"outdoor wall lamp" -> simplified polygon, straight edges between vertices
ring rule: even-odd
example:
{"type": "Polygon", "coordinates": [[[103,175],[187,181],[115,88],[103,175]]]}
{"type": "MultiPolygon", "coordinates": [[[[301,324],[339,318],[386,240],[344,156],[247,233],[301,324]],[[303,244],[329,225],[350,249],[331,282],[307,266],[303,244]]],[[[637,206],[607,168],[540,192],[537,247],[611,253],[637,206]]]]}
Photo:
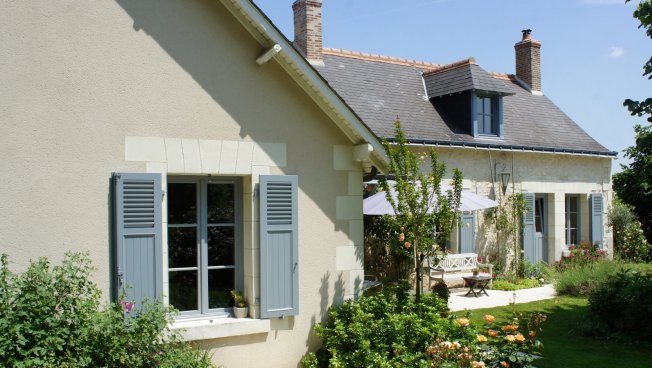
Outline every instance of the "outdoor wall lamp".
{"type": "Polygon", "coordinates": [[[502,194],[505,195],[509,182],[511,174],[511,173],[506,171],[506,166],[502,164],[496,163],[495,167],[496,175],[496,176],[500,178],[501,187],[502,191],[502,194]]]}

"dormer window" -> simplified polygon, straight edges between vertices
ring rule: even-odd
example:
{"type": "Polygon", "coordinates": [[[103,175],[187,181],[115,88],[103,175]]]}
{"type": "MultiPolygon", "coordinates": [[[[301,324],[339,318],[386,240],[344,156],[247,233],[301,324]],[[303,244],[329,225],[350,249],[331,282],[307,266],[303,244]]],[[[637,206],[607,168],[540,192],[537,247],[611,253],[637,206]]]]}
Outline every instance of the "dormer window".
{"type": "Polygon", "coordinates": [[[496,78],[477,65],[474,58],[462,61],[437,68],[423,73],[424,84],[428,96],[439,113],[449,126],[454,127],[456,132],[467,132],[474,137],[483,138],[504,138],[502,104],[503,96],[513,95],[514,93],[504,82],[496,78]]]}
{"type": "Polygon", "coordinates": [[[477,133],[480,135],[490,135],[497,136],[499,135],[498,126],[499,125],[498,118],[498,97],[482,96],[480,95],[475,97],[475,101],[476,107],[475,112],[477,124],[477,133]]]}

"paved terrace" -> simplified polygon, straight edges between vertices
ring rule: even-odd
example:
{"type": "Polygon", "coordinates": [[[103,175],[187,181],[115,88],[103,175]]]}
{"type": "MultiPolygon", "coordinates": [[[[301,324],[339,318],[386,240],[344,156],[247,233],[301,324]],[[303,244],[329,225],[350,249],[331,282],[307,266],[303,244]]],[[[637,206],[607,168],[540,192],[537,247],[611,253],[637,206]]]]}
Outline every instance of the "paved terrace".
{"type": "Polygon", "coordinates": [[[547,299],[551,299],[555,297],[556,293],[552,285],[545,285],[540,287],[513,291],[487,290],[488,296],[484,295],[478,297],[472,296],[465,296],[469,288],[451,289],[449,301],[449,308],[453,311],[458,311],[466,309],[478,309],[509,305],[514,299],[517,304],[547,299]]]}

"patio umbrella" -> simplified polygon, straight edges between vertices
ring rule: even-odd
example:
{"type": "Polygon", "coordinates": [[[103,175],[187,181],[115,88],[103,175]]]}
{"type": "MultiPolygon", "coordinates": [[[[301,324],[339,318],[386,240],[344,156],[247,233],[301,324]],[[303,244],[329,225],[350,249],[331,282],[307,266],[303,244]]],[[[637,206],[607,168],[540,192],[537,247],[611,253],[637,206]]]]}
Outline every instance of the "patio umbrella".
{"type": "MultiPolygon", "coordinates": [[[[395,215],[394,211],[391,205],[387,200],[385,192],[379,192],[363,200],[363,213],[366,215],[395,215]]],[[[467,190],[463,190],[461,194],[461,198],[459,211],[471,211],[495,207],[499,205],[497,202],[490,199],[467,190]]],[[[391,192],[392,197],[396,200],[397,196],[396,190],[392,187],[391,192]]],[[[452,188],[442,185],[442,194],[452,188]]],[[[436,208],[436,203],[434,203],[432,208],[429,209],[429,213],[436,208]]]]}

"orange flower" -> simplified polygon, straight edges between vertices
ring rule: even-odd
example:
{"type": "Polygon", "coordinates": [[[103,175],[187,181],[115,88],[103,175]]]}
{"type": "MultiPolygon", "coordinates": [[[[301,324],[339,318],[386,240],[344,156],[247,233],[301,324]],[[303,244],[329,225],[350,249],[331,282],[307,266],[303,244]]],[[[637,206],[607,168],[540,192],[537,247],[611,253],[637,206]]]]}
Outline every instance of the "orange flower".
{"type": "Polygon", "coordinates": [[[484,320],[489,324],[493,323],[495,321],[495,317],[491,315],[484,315],[484,320]]]}
{"type": "Polygon", "coordinates": [[[474,368],[484,368],[486,367],[484,362],[480,361],[474,361],[471,363],[471,367],[474,368]]]}
{"type": "Polygon", "coordinates": [[[489,329],[488,332],[487,332],[490,337],[496,337],[498,336],[498,332],[491,329],[489,329]]]}
{"type": "Polygon", "coordinates": [[[481,334],[480,334],[476,336],[478,342],[482,343],[487,342],[487,337],[481,334]]]}
{"type": "Polygon", "coordinates": [[[505,338],[508,342],[514,342],[515,340],[516,339],[514,335],[508,334],[510,335],[506,335],[505,338]]]}
{"type": "Polygon", "coordinates": [[[520,343],[520,342],[524,342],[525,341],[525,337],[521,334],[520,333],[515,336],[515,340],[520,343]]]}
{"type": "Polygon", "coordinates": [[[505,332],[515,331],[518,330],[519,325],[506,325],[502,327],[502,330],[505,332]]]}
{"type": "Polygon", "coordinates": [[[405,248],[408,249],[411,247],[411,243],[409,242],[405,242],[404,245],[405,248]]]}
{"type": "Polygon", "coordinates": [[[535,331],[530,331],[529,333],[529,337],[532,338],[534,338],[536,335],[535,331]]]}
{"type": "Polygon", "coordinates": [[[399,241],[403,241],[405,240],[405,236],[404,233],[400,233],[399,236],[399,241]]]}
{"type": "Polygon", "coordinates": [[[469,326],[470,322],[469,319],[465,318],[459,318],[455,321],[462,327],[464,327],[469,326]]]}
{"type": "Polygon", "coordinates": [[[503,361],[500,363],[502,367],[508,368],[510,366],[509,363],[505,362],[507,361],[503,361]]]}

